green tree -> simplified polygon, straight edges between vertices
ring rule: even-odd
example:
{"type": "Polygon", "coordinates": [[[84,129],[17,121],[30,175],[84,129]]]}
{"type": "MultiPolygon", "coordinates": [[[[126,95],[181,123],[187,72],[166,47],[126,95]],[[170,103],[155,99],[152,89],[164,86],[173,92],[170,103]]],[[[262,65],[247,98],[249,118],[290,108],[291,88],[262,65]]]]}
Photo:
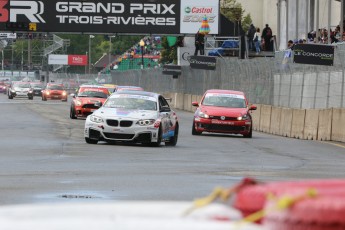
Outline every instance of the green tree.
{"type": "Polygon", "coordinates": [[[220,3],[220,10],[221,14],[222,14],[231,21],[235,23],[241,23],[243,31],[247,31],[248,30],[250,25],[252,21],[250,14],[245,14],[245,10],[243,10],[242,5],[235,0],[221,0],[220,3]]]}

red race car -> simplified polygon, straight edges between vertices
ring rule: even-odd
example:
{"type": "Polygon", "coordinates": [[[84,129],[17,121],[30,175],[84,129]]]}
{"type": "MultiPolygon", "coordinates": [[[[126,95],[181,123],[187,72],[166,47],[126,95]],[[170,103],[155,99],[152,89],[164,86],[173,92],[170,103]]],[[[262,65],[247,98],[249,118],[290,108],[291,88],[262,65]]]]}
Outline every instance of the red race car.
{"type": "Polygon", "coordinates": [[[76,95],[72,94],[73,100],[71,104],[70,113],[70,118],[72,119],[81,118],[85,118],[96,110],[103,104],[110,94],[107,88],[103,86],[93,85],[82,85],[77,91],[76,95]]]}
{"type": "Polygon", "coordinates": [[[42,94],[41,96],[43,101],[47,101],[48,99],[53,100],[61,100],[67,102],[67,93],[65,90],[63,85],[61,84],[52,83],[48,83],[45,88],[46,89],[42,90],[42,94]]]}
{"type": "Polygon", "coordinates": [[[253,105],[249,106],[246,98],[243,92],[238,91],[226,90],[213,89],[205,92],[201,100],[200,104],[197,102],[192,102],[192,105],[198,107],[194,115],[192,130],[192,135],[199,135],[203,132],[222,133],[242,134],[244,137],[251,138],[252,136],[252,118],[249,112],[251,110],[255,110],[258,108],[253,105]]]}

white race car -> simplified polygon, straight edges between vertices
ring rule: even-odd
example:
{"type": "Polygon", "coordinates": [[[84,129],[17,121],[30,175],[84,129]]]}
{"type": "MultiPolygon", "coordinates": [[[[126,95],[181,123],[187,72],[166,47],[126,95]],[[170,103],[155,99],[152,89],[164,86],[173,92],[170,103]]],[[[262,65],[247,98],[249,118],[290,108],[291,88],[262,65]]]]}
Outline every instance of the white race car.
{"type": "Polygon", "coordinates": [[[161,142],[165,142],[165,145],[171,146],[175,146],[178,139],[179,125],[177,115],[170,107],[167,101],[162,95],[154,93],[141,91],[121,91],[112,94],[104,103],[102,106],[98,104],[100,108],[87,117],[84,131],[85,141],[90,144],[96,144],[100,141],[113,142],[134,142],[146,144],[153,146],[159,146],[161,142]]]}

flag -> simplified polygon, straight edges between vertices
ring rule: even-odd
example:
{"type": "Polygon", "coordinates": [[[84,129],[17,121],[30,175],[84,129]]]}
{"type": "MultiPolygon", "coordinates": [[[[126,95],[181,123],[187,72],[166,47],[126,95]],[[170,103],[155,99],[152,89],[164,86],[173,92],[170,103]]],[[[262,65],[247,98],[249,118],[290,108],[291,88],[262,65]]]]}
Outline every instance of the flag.
{"type": "Polygon", "coordinates": [[[210,33],[210,28],[208,22],[208,21],[206,14],[203,18],[202,22],[201,27],[199,30],[199,33],[206,35],[210,33]]]}

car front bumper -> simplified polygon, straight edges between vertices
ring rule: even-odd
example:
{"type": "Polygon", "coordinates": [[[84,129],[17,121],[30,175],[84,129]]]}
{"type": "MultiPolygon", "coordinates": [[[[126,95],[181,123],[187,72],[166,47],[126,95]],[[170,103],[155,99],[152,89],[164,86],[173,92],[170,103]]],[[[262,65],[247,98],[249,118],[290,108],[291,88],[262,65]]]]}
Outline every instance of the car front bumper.
{"type": "Polygon", "coordinates": [[[251,132],[252,123],[251,120],[236,121],[232,120],[230,121],[226,120],[208,119],[197,117],[195,117],[194,120],[195,126],[195,130],[198,132],[204,132],[221,133],[225,133],[240,134],[245,135],[251,132]]]}
{"type": "Polygon", "coordinates": [[[45,95],[44,97],[47,99],[52,100],[67,100],[67,95],[45,95]]]}
{"type": "Polygon", "coordinates": [[[33,93],[27,92],[16,91],[14,92],[15,91],[10,91],[10,95],[13,97],[33,97],[33,93]]]}
{"type": "Polygon", "coordinates": [[[114,141],[133,142],[145,143],[158,142],[159,128],[154,127],[154,125],[144,126],[136,125],[134,120],[133,123],[130,127],[110,126],[105,123],[106,122],[100,123],[96,123],[91,121],[89,116],[88,116],[85,123],[84,136],[91,139],[96,140],[114,141]]]}

